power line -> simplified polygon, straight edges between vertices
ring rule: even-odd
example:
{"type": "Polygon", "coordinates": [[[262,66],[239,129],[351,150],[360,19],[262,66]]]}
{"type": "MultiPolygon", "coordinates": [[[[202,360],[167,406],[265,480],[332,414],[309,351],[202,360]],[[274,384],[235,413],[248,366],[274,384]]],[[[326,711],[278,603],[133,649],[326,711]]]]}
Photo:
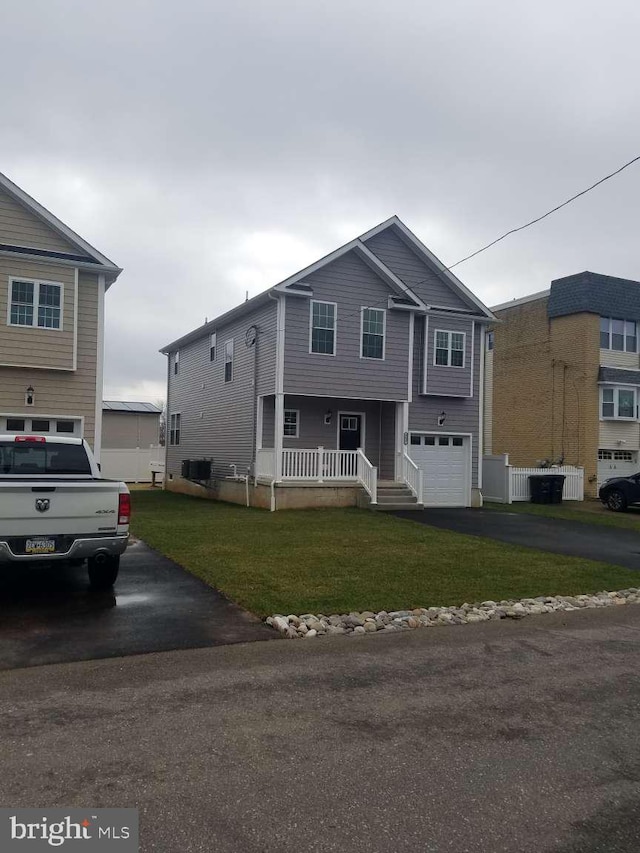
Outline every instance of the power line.
{"type": "MultiPolygon", "coordinates": [[[[518,227],[511,229],[502,235],[476,251],[449,266],[443,266],[442,271],[450,271],[455,267],[475,257],[503,240],[509,236],[525,229],[541,221],[574,201],[608,180],[614,177],[633,164],[640,161],[640,155],[638,155],[613,172],[600,179],[590,186],[538,217],[518,227]]],[[[370,308],[381,307],[387,303],[388,299],[377,301],[365,306],[370,308]]],[[[426,278],[406,285],[411,290],[430,279],[426,278]]],[[[359,313],[359,309],[342,315],[342,319],[359,313]]]]}
{"type": "Polygon", "coordinates": [[[617,175],[636,162],[640,161],[640,154],[613,172],[602,178],[587,188],[581,191],[542,215],[521,226],[511,229],[496,239],[471,254],[463,258],[445,269],[450,270],[476,256],[513,234],[523,230],[537,223],[566,206],[608,180],[617,175]]]}

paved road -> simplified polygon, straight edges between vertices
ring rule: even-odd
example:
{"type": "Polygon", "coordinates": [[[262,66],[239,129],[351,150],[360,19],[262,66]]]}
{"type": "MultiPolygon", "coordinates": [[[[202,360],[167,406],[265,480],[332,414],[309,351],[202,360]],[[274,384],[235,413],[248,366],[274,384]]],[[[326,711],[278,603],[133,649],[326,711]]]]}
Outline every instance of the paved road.
{"type": "Polygon", "coordinates": [[[514,544],[556,553],[589,558],[640,571],[640,535],[634,531],[600,525],[539,516],[490,510],[434,508],[420,511],[397,511],[392,514],[421,523],[462,533],[486,537],[514,544]]]}
{"type": "Polygon", "coordinates": [[[275,632],[169,560],[155,553],[140,542],[129,547],[121,561],[120,575],[114,593],[96,593],[89,590],[85,568],[27,569],[23,566],[1,570],[0,575],[0,669],[180,649],[275,638],[275,632]]]}
{"type": "Polygon", "coordinates": [[[310,851],[472,853],[636,853],[640,848],[640,605],[454,628],[422,629],[401,634],[240,645],[0,672],[0,725],[2,733],[1,803],[5,806],[138,806],[141,815],[142,851],[228,853],[263,853],[288,849],[310,851]]]}

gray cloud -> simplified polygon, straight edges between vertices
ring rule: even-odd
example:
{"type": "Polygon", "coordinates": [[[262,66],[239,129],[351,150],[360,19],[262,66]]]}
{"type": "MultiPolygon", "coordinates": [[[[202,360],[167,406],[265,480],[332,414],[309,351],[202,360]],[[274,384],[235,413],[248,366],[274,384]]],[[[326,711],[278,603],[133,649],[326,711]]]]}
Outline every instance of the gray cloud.
{"type": "MultiPolygon", "coordinates": [[[[636,39],[640,8],[629,0],[603,4],[585,0],[533,4],[516,0],[430,4],[423,0],[314,2],[241,0],[232,4],[204,2],[35,0],[4,11],[3,67],[11,69],[12,85],[3,87],[0,168],[126,270],[108,295],[106,387],[109,396],[159,396],[164,383],[163,344],[287,275],[396,212],[444,262],[452,263],[502,233],[555,205],[636,154],[640,132],[636,39]]],[[[544,222],[513,237],[455,271],[489,305],[546,287],[550,279],[585,269],[640,279],[636,231],[640,168],[635,167],[544,222]]]]}

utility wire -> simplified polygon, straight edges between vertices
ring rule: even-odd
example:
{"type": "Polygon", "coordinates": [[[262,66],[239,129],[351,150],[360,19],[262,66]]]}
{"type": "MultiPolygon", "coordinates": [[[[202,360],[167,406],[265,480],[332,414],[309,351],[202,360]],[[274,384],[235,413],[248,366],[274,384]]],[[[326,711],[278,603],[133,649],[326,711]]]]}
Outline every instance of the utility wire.
{"type": "Polygon", "coordinates": [[[588,187],[542,215],[518,227],[511,229],[501,236],[469,255],[465,257],[445,269],[450,270],[478,255],[513,234],[523,230],[537,223],[566,206],[608,180],[617,175],[630,166],[640,160],[640,154],[613,172],[607,175],[588,187]]]}
{"type": "MultiPolygon", "coordinates": [[[[541,221],[574,201],[608,180],[617,175],[630,166],[640,160],[640,154],[613,172],[607,175],[585,189],[538,217],[525,224],[510,230],[501,236],[469,255],[449,266],[443,266],[442,271],[450,271],[455,267],[475,257],[503,240],[509,236],[525,229],[541,221]]],[[[382,307],[387,304],[388,298],[370,303],[364,307],[371,308],[382,307]]],[[[411,290],[430,279],[426,278],[406,285],[411,290]]],[[[341,314],[341,319],[359,314],[361,309],[341,314]]]]}

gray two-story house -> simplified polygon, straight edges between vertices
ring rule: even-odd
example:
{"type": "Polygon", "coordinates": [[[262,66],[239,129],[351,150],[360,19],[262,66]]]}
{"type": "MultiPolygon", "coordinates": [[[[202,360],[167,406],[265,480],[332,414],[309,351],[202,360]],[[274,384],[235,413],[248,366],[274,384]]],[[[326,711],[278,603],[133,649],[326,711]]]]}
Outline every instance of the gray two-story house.
{"type": "Polygon", "coordinates": [[[496,318],[395,216],[293,276],[166,346],[162,351],[168,356],[166,487],[170,489],[195,492],[274,508],[357,504],[362,498],[374,505],[408,500],[417,505],[469,506],[481,504],[482,377],[486,325],[496,318]]]}

